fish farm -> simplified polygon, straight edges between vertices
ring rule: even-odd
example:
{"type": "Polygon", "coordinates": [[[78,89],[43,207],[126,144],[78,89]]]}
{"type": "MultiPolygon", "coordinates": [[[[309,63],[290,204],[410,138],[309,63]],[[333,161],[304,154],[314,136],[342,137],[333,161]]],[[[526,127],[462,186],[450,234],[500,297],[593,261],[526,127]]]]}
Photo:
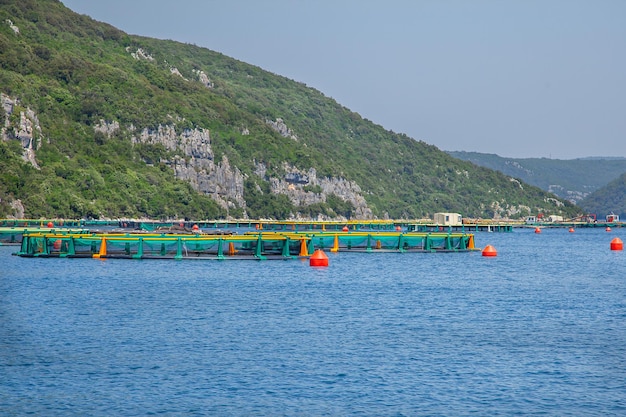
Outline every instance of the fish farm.
{"type": "Polygon", "coordinates": [[[186,231],[170,233],[134,232],[130,233],[75,231],[54,229],[22,230],[20,250],[14,254],[23,257],[150,259],[253,259],[257,260],[272,259],[291,259],[311,256],[318,249],[332,252],[381,252],[394,253],[417,252],[464,252],[475,251],[474,235],[465,233],[411,233],[370,231],[366,232],[247,232],[243,234],[233,234],[228,232],[204,233],[199,231],[190,233],[186,231]]]}

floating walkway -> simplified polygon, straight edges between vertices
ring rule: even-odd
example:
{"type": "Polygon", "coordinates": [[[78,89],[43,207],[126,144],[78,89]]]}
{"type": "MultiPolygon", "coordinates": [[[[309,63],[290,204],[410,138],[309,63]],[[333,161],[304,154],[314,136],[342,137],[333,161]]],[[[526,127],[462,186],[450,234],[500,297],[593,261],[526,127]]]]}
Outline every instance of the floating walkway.
{"type": "Polygon", "coordinates": [[[36,233],[42,233],[69,234],[91,234],[92,232],[86,229],[62,228],[55,228],[51,229],[38,227],[0,227],[0,245],[19,245],[22,243],[24,234],[25,235],[36,233]]]}
{"type": "Polygon", "coordinates": [[[51,219],[47,220],[37,219],[0,219],[0,228],[60,228],[64,227],[90,229],[118,229],[152,231],[172,227],[178,227],[191,230],[194,226],[204,230],[216,229],[272,231],[284,232],[331,231],[342,231],[346,228],[350,231],[393,231],[416,232],[462,232],[510,232],[517,228],[538,227],[571,228],[587,228],[626,227],[626,222],[541,222],[529,224],[519,221],[485,220],[464,219],[462,224],[454,225],[441,225],[425,219],[421,220],[359,220],[337,221],[257,220],[242,219],[193,221],[167,221],[122,219],[116,220],[85,220],[51,219]]]}
{"type": "Polygon", "coordinates": [[[62,233],[52,230],[39,230],[23,234],[20,249],[15,255],[25,257],[85,258],[162,259],[254,259],[258,260],[271,259],[290,259],[307,257],[313,254],[316,249],[329,250],[333,252],[461,252],[476,251],[473,234],[454,233],[349,232],[345,233],[328,232],[310,233],[289,232],[285,233],[271,232],[249,232],[243,235],[222,234],[142,233],[62,233]]]}
{"type": "Polygon", "coordinates": [[[337,221],[255,220],[220,220],[198,221],[168,221],[110,220],[67,220],[53,219],[49,220],[19,219],[0,219],[0,227],[66,227],[96,229],[101,228],[151,231],[171,227],[178,227],[190,229],[194,226],[204,230],[215,229],[273,231],[291,231],[295,232],[318,231],[342,231],[346,228],[351,231],[406,231],[429,232],[512,231],[513,227],[519,227],[519,223],[508,223],[483,221],[452,226],[442,226],[436,223],[413,220],[359,220],[337,221]]]}

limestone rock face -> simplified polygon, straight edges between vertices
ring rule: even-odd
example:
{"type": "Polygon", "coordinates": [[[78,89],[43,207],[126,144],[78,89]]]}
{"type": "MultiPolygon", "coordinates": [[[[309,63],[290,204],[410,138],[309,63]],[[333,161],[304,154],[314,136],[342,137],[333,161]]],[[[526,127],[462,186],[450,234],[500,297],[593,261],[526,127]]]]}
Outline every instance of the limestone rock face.
{"type": "MultiPolygon", "coordinates": [[[[282,178],[272,177],[268,179],[270,183],[272,192],[279,194],[286,194],[295,206],[303,206],[318,203],[324,203],[329,195],[333,194],[345,201],[351,203],[355,208],[355,217],[362,219],[373,219],[373,214],[362,194],[362,190],[355,182],[347,180],[343,178],[331,177],[318,177],[315,168],[311,168],[307,171],[302,171],[284,162],[282,167],[285,173],[282,178]]],[[[265,174],[266,170],[264,166],[257,164],[256,172],[265,174]]]]}
{"type": "Polygon", "coordinates": [[[103,134],[108,137],[113,136],[116,132],[120,130],[120,124],[116,121],[108,122],[102,119],[94,126],[94,130],[103,134]]]}
{"type": "Polygon", "coordinates": [[[178,133],[173,125],[160,126],[156,129],[150,129],[144,128],[138,135],[132,138],[133,143],[161,144],[167,149],[171,151],[182,151],[186,156],[209,160],[213,161],[213,153],[210,144],[210,135],[208,130],[204,129],[185,129],[182,133],[178,133]]]}
{"type": "Polygon", "coordinates": [[[4,94],[0,93],[0,101],[5,115],[5,119],[2,124],[1,132],[2,140],[20,140],[23,150],[22,158],[36,168],[40,169],[36,161],[35,152],[41,145],[41,141],[43,137],[42,130],[37,116],[34,111],[27,107],[25,108],[21,106],[17,98],[12,98],[4,94]],[[11,123],[11,117],[15,112],[19,112],[19,117],[16,122],[11,123]]]}
{"type": "Polygon", "coordinates": [[[173,161],[169,162],[170,166],[174,169],[176,177],[189,182],[194,189],[210,196],[224,208],[232,208],[236,205],[240,207],[246,207],[246,203],[244,197],[244,176],[238,169],[230,166],[228,159],[224,156],[221,162],[216,164],[211,160],[192,157],[188,159],[176,156],[173,161]]]}
{"type": "Polygon", "coordinates": [[[220,162],[215,163],[214,154],[211,148],[210,133],[205,129],[185,129],[179,134],[173,125],[160,126],[156,129],[149,129],[145,128],[132,138],[132,143],[160,144],[170,151],[181,153],[170,160],[162,161],[173,169],[177,178],[188,181],[194,189],[211,197],[224,208],[231,208],[236,205],[245,208],[244,189],[244,176],[237,167],[232,167],[225,155],[220,162]]]}
{"type": "Polygon", "coordinates": [[[297,141],[298,139],[294,133],[284,122],[282,118],[277,118],[276,121],[266,120],[266,123],[281,135],[281,136],[290,138],[297,141]]]}
{"type": "MultiPolygon", "coordinates": [[[[227,157],[223,156],[221,161],[216,161],[211,146],[210,131],[201,128],[185,129],[179,134],[174,125],[161,125],[155,129],[144,129],[138,132],[134,130],[133,143],[160,144],[169,150],[178,153],[172,160],[162,161],[173,169],[177,178],[187,181],[196,190],[210,196],[224,208],[242,207],[245,212],[246,204],[244,190],[244,176],[238,168],[231,165],[227,157]]],[[[362,219],[372,219],[373,214],[366,201],[358,184],[343,178],[331,177],[318,178],[315,168],[304,171],[285,163],[281,166],[282,177],[266,177],[267,169],[262,163],[255,163],[255,174],[269,182],[272,193],[287,195],[296,207],[326,202],[327,197],[332,194],[355,206],[355,216],[362,219]]],[[[113,123],[100,123],[98,129],[115,130],[117,126],[113,123]]]]}
{"type": "Polygon", "coordinates": [[[141,48],[138,48],[135,52],[131,52],[130,47],[126,47],[126,51],[130,53],[132,57],[138,60],[141,60],[154,61],[154,58],[148,53],[141,48]]]}
{"type": "Polygon", "coordinates": [[[208,88],[213,88],[214,84],[209,78],[204,71],[200,70],[195,70],[194,68],[193,72],[197,75],[199,81],[208,88]]]}
{"type": "Polygon", "coordinates": [[[15,25],[13,23],[10,19],[6,19],[5,22],[17,36],[18,34],[19,36],[20,32],[19,28],[15,25]]]}
{"type": "Polygon", "coordinates": [[[14,217],[17,219],[24,219],[25,217],[25,209],[21,201],[22,200],[16,199],[18,200],[14,200],[10,203],[11,207],[14,211],[14,217]]]}

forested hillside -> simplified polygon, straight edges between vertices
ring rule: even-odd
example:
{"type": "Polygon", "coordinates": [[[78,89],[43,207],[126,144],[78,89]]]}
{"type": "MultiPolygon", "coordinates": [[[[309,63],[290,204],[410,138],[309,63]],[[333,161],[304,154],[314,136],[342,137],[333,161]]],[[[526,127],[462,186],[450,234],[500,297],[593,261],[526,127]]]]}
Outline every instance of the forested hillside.
{"type": "Polygon", "coordinates": [[[584,199],[590,194],[606,185],[626,172],[626,158],[589,158],[565,160],[542,158],[513,158],[503,157],[493,154],[457,151],[448,153],[456,158],[463,159],[488,168],[496,170],[553,193],[564,199],[577,203],[584,199]]]}
{"type": "Polygon", "coordinates": [[[598,218],[604,218],[609,214],[618,214],[623,222],[626,218],[626,172],[624,174],[603,187],[593,192],[580,202],[580,206],[589,213],[597,214],[598,218]]]}
{"type": "Polygon", "coordinates": [[[372,123],[313,88],[204,48],[182,43],[129,35],[109,25],[72,12],[55,0],[0,0],[0,122],[4,121],[0,143],[0,217],[131,217],[204,219],[230,217],[275,218],[422,218],[438,211],[456,211],[467,217],[519,217],[539,212],[574,216],[580,211],[576,206],[544,191],[487,168],[453,158],[436,147],[372,123]]]}

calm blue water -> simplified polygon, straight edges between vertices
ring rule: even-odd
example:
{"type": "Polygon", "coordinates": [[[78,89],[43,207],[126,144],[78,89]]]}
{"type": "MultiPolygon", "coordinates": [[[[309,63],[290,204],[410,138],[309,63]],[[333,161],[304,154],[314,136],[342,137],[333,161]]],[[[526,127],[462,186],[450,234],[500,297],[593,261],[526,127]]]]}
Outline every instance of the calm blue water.
{"type": "Polygon", "coordinates": [[[477,246],[494,245],[498,251],[497,258],[487,258],[478,253],[400,254],[329,254],[329,268],[312,268],[302,261],[187,261],[64,259],[26,259],[10,256],[17,247],[0,247],[0,415],[90,416],[137,415],[296,416],[346,415],[381,416],[446,415],[527,415],[590,416],[626,415],[626,252],[609,251],[614,236],[626,241],[626,231],[548,229],[538,236],[531,230],[516,230],[512,233],[476,233],[477,246]]]}

